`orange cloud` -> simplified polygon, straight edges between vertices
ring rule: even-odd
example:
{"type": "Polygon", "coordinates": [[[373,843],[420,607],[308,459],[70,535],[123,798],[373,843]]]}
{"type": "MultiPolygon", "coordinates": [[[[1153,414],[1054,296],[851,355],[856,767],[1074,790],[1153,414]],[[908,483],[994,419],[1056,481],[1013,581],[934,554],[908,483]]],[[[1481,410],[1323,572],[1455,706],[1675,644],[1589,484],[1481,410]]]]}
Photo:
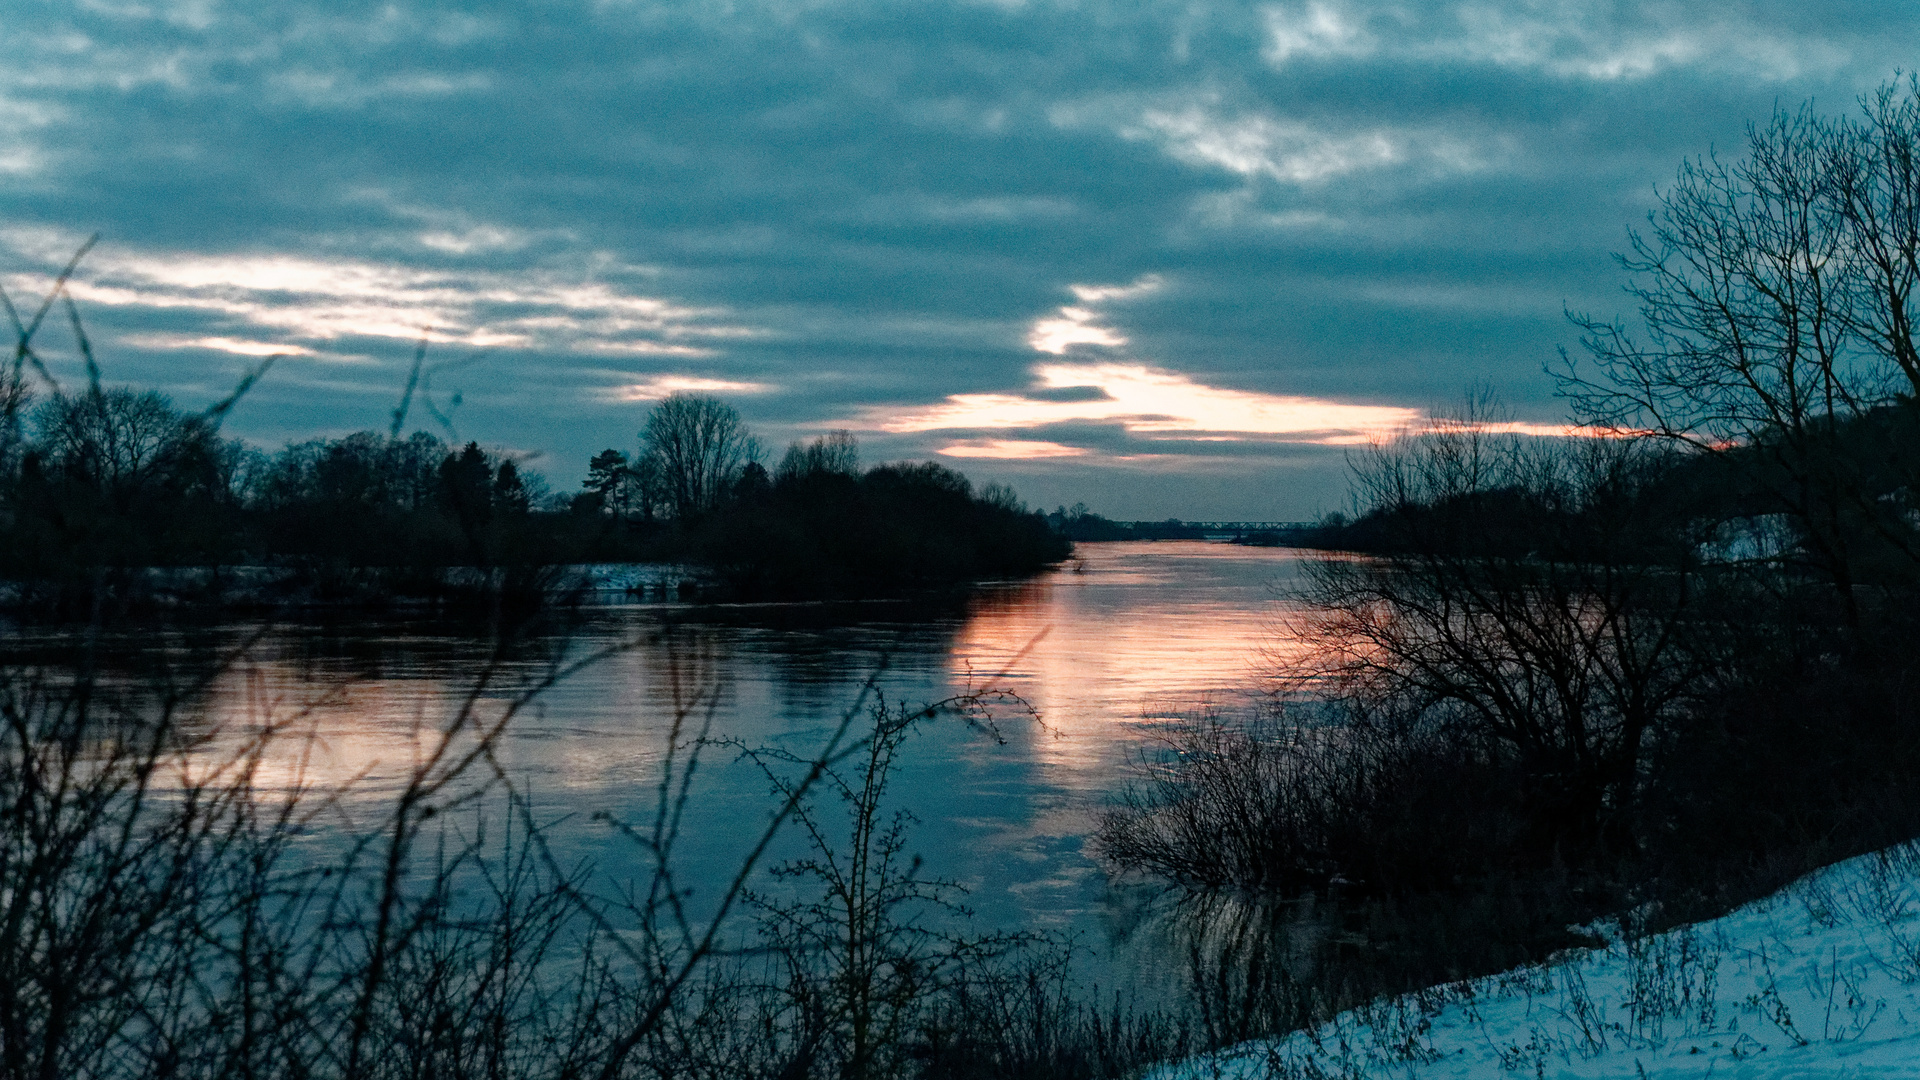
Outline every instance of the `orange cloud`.
{"type": "Polygon", "coordinates": [[[1545,424],[1523,421],[1478,422],[1470,424],[1436,417],[1423,425],[1425,430],[1440,432],[1473,431],[1489,434],[1511,434],[1535,437],[1591,438],[1622,438],[1643,435],[1644,431],[1565,424],[1545,424]]]}
{"type": "Polygon", "coordinates": [[[1179,373],[1135,363],[1042,364],[1033,369],[1039,389],[1098,388],[1103,394],[1090,400],[1058,401],[1011,394],[960,394],[927,408],[898,415],[869,417],[883,432],[904,433],[974,429],[1020,429],[1067,422],[1116,422],[1131,433],[1151,438],[1208,439],[1215,441],[1261,440],[1318,443],[1352,442],[1390,434],[1420,420],[1419,410],[1394,406],[1355,405],[1304,396],[1278,395],[1208,386],[1179,373]]]}

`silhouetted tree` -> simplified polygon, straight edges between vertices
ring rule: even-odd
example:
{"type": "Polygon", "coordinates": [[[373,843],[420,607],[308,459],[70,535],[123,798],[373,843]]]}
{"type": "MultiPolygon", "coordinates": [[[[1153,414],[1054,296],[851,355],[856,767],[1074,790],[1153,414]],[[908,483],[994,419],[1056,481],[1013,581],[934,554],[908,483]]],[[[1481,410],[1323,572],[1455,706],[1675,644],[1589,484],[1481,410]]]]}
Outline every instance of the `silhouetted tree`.
{"type": "Polygon", "coordinates": [[[1863,537],[1895,546],[1920,561],[1920,537],[1905,514],[1920,465],[1913,457],[1911,403],[1920,390],[1920,355],[1914,340],[1914,285],[1920,281],[1920,80],[1883,85],[1854,117],[1824,118],[1806,107],[1750,129],[1746,157],[1730,164],[1713,157],[1685,163],[1621,263],[1633,276],[1628,290],[1639,301],[1640,329],[1586,315],[1574,315],[1591,367],[1568,362],[1559,375],[1579,417],[1586,422],[1650,434],[1708,454],[1725,455],[1796,521],[1807,560],[1833,581],[1842,603],[1851,611],[1863,537]],[[1841,444],[1870,435],[1882,444],[1864,455],[1841,444]]]}
{"type": "Polygon", "coordinates": [[[470,442],[459,454],[448,456],[442,463],[439,470],[442,496],[446,508],[458,522],[476,561],[485,562],[484,530],[492,518],[492,471],[485,454],[475,442],[470,442]]]}
{"type": "Polygon", "coordinates": [[[227,543],[235,504],[231,484],[236,453],[203,417],[180,412],[160,393],[97,388],[81,396],[54,395],[33,409],[32,437],[21,449],[11,493],[9,555],[15,573],[64,575],[91,566],[171,563],[220,550],[227,543]]]}
{"type": "Polygon", "coordinates": [[[514,461],[504,460],[495,472],[493,491],[493,508],[497,514],[509,516],[524,516],[530,509],[529,493],[514,461]]]}
{"type": "Polygon", "coordinates": [[[25,377],[25,346],[23,342],[18,354],[10,367],[0,368],[0,475],[11,476],[15,469],[26,440],[25,421],[32,407],[33,393],[25,377]]]}
{"type": "Polygon", "coordinates": [[[1438,738],[1512,778],[1515,799],[1541,845],[1584,846],[1628,832],[1648,748],[1667,736],[1709,685],[1715,636],[1696,614],[1701,587],[1687,534],[1649,538],[1646,520],[1657,517],[1665,463],[1650,444],[1627,440],[1551,440],[1487,435],[1470,424],[1442,425],[1364,454],[1355,471],[1389,542],[1375,559],[1327,558],[1304,565],[1306,612],[1292,627],[1303,648],[1284,668],[1290,681],[1342,701],[1351,719],[1438,738]]]}
{"type": "Polygon", "coordinates": [[[327,504],[339,509],[346,506],[382,506],[419,513],[437,511],[443,502],[439,467],[449,455],[449,447],[428,433],[416,432],[407,439],[391,439],[368,430],[336,440],[315,440],[286,446],[250,483],[251,496],[266,507],[288,507],[307,504],[327,504]]]}
{"type": "Polygon", "coordinates": [[[643,522],[651,523],[669,510],[669,494],[661,458],[655,453],[643,452],[632,461],[628,468],[629,500],[633,513],[643,522]]]}
{"type": "Polygon", "coordinates": [[[157,392],[116,388],[85,395],[55,397],[42,403],[34,412],[35,444],[44,470],[95,493],[121,511],[129,510],[135,502],[189,491],[210,492],[217,484],[220,443],[209,425],[174,408],[170,400],[157,392]]]}
{"type": "Polygon", "coordinates": [[[315,494],[324,501],[341,504],[381,504],[387,502],[389,476],[382,460],[387,440],[372,432],[361,432],[328,444],[315,463],[314,472],[315,494]]]}
{"type": "Polygon", "coordinates": [[[774,473],[775,482],[787,482],[818,474],[832,474],[855,477],[860,475],[857,441],[850,432],[843,429],[833,431],[806,444],[795,442],[790,445],[774,473]]]}
{"type": "Polygon", "coordinates": [[[750,461],[741,470],[738,478],[734,483],[732,495],[735,500],[746,502],[755,502],[764,501],[774,488],[766,468],[756,461],[750,461]]]}
{"type": "Polygon", "coordinates": [[[627,455],[615,449],[607,449],[590,459],[588,475],[582,487],[597,500],[597,508],[619,520],[624,520],[628,514],[628,495],[632,487],[627,455]]]}
{"type": "Polygon", "coordinates": [[[650,414],[641,438],[646,456],[657,460],[667,501],[678,520],[689,521],[715,508],[731,488],[742,467],[759,456],[759,446],[745,427],[737,410],[715,398],[678,392],[659,403],[650,414]]]}
{"type": "Polygon", "coordinates": [[[416,431],[408,439],[389,442],[387,452],[390,474],[388,492],[401,507],[416,512],[428,511],[434,504],[437,494],[437,466],[447,456],[448,448],[444,442],[428,433],[416,431]]]}

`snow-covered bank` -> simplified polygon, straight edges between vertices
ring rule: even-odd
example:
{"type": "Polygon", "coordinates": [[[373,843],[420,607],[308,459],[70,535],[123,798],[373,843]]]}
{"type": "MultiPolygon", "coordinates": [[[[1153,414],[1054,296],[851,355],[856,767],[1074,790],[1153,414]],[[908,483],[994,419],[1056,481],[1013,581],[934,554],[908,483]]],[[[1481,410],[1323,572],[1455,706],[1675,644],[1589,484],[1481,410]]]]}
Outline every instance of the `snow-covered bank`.
{"type": "Polygon", "coordinates": [[[1634,941],[1615,933],[1608,947],[1570,952],[1550,963],[1380,1002],[1343,1014],[1315,1031],[1241,1047],[1154,1072],[1154,1080],[1197,1078],[1418,1078],[1515,1076],[1553,1078],[1713,1077],[1747,1079],[1920,1077],[1920,846],[1911,844],[1829,867],[1722,918],[1634,941]]]}

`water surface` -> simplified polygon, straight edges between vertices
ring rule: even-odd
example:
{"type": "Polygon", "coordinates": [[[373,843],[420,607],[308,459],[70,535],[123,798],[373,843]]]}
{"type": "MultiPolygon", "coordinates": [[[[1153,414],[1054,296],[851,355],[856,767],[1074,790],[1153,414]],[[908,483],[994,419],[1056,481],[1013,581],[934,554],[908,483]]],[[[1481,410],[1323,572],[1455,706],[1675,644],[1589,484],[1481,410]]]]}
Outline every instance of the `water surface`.
{"type": "MultiPolygon", "coordinates": [[[[616,878],[635,852],[593,816],[649,821],[675,715],[720,737],[807,754],[866,693],[914,704],[988,687],[1013,691],[1038,714],[1001,707],[997,738],[949,719],[926,724],[908,746],[892,781],[897,804],[917,817],[910,843],[932,873],[964,884],[979,927],[1069,930],[1095,945],[1111,912],[1106,875],[1086,844],[1100,811],[1165,718],[1206,708],[1240,709],[1256,696],[1269,651],[1280,646],[1281,594],[1298,566],[1299,552],[1196,542],[1081,544],[1075,561],[1030,581],[983,585],[953,609],[930,619],[905,619],[892,607],[816,609],[805,606],[703,609],[637,604],[599,609],[554,654],[610,653],[546,690],[506,728],[499,756],[516,783],[530,792],[566,858],[590,859],[616,878]]],[[[361,620],[341,626],[268,628],[242,664],[220,677],[213,696],[215,718],[239,730],[269,715],[315,737],[302,757],[276,766],[324,786],[346,783],[369,805],[399,782],[493,660],[478,639],[436,627],[361,620]]],[[[765,776],[726,748],[709,746],[692,793],[681,854],[685,879],[710,894],[774,805],[765,776]]],[[[493,716],[516,682],[545,672],[547,657],[516,655],[497,665],[479,713],[493,716]]]]}

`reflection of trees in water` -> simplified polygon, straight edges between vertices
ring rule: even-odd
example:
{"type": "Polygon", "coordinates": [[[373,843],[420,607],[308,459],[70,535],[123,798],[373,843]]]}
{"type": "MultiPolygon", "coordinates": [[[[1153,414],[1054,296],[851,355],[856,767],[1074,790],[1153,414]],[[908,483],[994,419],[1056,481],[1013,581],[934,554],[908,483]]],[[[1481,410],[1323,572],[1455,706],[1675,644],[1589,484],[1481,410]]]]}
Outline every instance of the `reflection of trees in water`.
{"type": "MultiPolygon", "coordinates": [[[[243,771],[250,804],[232,800],[217,827],[237,836],[231,854],[263,857],[308,916],[267,905],[245,865],[222,864],[165,917],[224,948],[233,943],[197,921],[199,903],[231,904],[278,951],[253,989],[282,995],[285,1008],[325,1011],[335,1047],[409,1040],[403,1058],[509,1051],[538,1075],[529,1040],[566,1033],[588,1057],[621,1052],[606,1034],[571,1029],[586,1005],[637,1018],[633,1059],[657,1063],[731,1060],[775,1069],[804,1051],[828,1062],[841,1051],[791,1042],[845,1027],[844,973],[867,963],[823,967],[801,946],[778,955],[794,982],[768,982],[744,960],[713,959],[696,987],[667,990],[649,971],[677,971],[703,944],[677,929],[707,916],[729,887],[724,859],[737,859],[771,809],[764,777],[750,789],[720,786],[727,754],[697,744],[708,720],[745,725],[747,741],[783,748],[786,783],[803,780],[831,724],[797,725],[781,700],[802,688],[828,721],[822,701],[858,698],[858,660],[896,650],[915,659],[888,677],[941,682],[958,626],[820,626],[783,638],[754,628],[606,620],[574,636],[495,647],[441,623],[368,623],[199,629],[178,639],[149,630],[123,636],[117,666],[129,716],[151,720],[154,701],[174,701],[183,742],[167,751],[165,808],[179,810],[243,771]],[[598,918],[589,996],[541,980],[540,971],[581,973],[571,938],[542,936],[598,918]],[[544,708],[526,695],[571,661],[621,641],[632,646],[546,692],[544,708]],[[503,1033],[493,1049],[468,1037],[454,1006],[465,999],[503,1033]],[[328,858],[352,862],[337,895],[296,877],[328,858]],[[304,984],[290,964],[299,951],[328,957],[331,991],[304,984]],[[740,1016],[790,1021],[826,1003],[803,1027],[745,1032],[740,1016]],[[618,800],[570,804],[573,777],[618,800]],[[597,857],[610,872],[573,880],[561,871],[597,857]],[[524,825],[574,812],[567,822],[546,828],[535,848],[524,825]],[[683,877],[648,878],[669,849],[683,877]],[[712,827],[730,829],[724,852],[704,850],[712,827]],[[389,945],[381,946],[382,895],[391,896],[389,945]],[[372,977],[363,965],[385,949],[384,972],[372,977]],[[434,772],[432,762],[468,761],[471,769],[434,772]],[[274,806],[299,806],[293,817],[272,818],[274,806]],[[283,853],[253,848],[256,834],[283,853]]],[[[1088,1067],[1074,1075],[1114,1075],[1156,1056],[1250,1035],[1321,1009],[1328,932],[1299,916],[1225,903],[1177,908],[1158,931],[1156,980],[1180,970],[1179,1000],[1165,1008],[1102,1013],[1043,939],[1002,957],[976,933],[925,983],[912,950],[885,958],[887,978],[932,991],[886,998],[885,1007],[931,1025],[871,1059],[955,1061],[1029,1059],[1037,1076],[1070,1058],[1088,1067]]],[[[126,957],[163,986],[165,964],[201,964],[209,990],[204,1006],[225,1021],[245,1004],[220,994],[247,985],[232,961],[158,956],[143,942],[126,957]]],[[[289,1030],[260,1029],[265,1054],[313,1054],[315,1075],[386,1075],[397,1062],[348,1061],[289,1030]]],[[[895,763],[903,795],[926,767],[951,770],[949,738],[934,732],[895,763]]],[[[923,873],[897,835],[879,831],[899,882],[923,873]]],[[[983,758],[1005,751],[1004,770],[1031,774],[1037,756],[1020,747],[991,748],[974,736],[983,758]]],[[[929,918],[908,936],[928,944],[969,931],[929,918]]],[[[764,850],[767,864],[811,857],[789,839],[764,850]]],[[[1051,736],[1020,723],[1000,729],[1011,741],[1045,743],[1051,736]]],[[[746,932],[752,920],[736,909],[725,933],[746,932]]],[[[870,940],[895,940],[883,921],[870,940]]]]}
{"type": "Polygon", "coordinates": [[[975,589],[970,595],[967,607],[969,617],[993,618],[1044,610],[1055,588],[1050,575],[1044,574],[1036,577],[1016,582],[992,583],[975,589]]]}
{"type": "MultiPolygon", "coordinates": [[[[269,724],[303,731],[305,768],[323,769],[329,782],[383,775],[408,761],[423,738],[423,723],[472,693],[479,708],[511,700],[559,665],[599,650],[612,650],[601,662],[546,695],[543,710],[524,719],[503,754],[557,776],[567,786],[614,783],[608,763],[653,759],[662,717],[714,708],[721,731],[753,738],[770,738],[789,728],[802,737],[838,717],[876,669],[896,699],[934,698],[947,692],[941,659],[954,631],[952,620],[922,624],[904,616],[895,622],[852,623],[848,611],[785,612],[761,625],[676,621],[616,612],[587,612],[575,622],[500,643],[476,634],[471,624],[432,618],[356,618],[277,622],[148,623],[98,635],[86,662],[92,679],[127,696],[131,710],[171,706],[182,731],[236,733],[269,724]]],[[[4,662],[41,666],[51,679],[80,667],[77,638],[61,630],[19,634],[8,641],[4,662]]]]}
{"type": "Polygon", "coordinates": [[[1168,891],[1159,894],[1134,915],[1123,942],[1157,980],[1141,983],[1149,993],[1158,982],[1160,998],[1150,1003],[1192,1025],[1195,1039],[1206,1046],[1224,1046],[1281,1032],[1311,1028],[1370,1001],[1543,959],[1538,940],[1529,941],[1500,920],[1513,915],[1514,906],[1474,901],[1452,903],[1384,902],[1308,896],[1287,900],[1242,893],[1168,891]]]}
{"type": "Polygon", "coordinates": [[[1222,1046],[1315,1023],[1359,1001],[1356,987],[1367,983],[1351,937],[1341,930],[1341,911],[1310,897],[1285,902],[1243,894],[1160,892],[1129,914],[1120,945],[1144,971],[1134,975],[1147,1004],[1182,1017],[1205,1045],[1222,1046]]]}
{"type": "MultiPolygon", "coordinates": [[[[662,1023],[699,999],[688,979],[712,948],[714,933],[687,922],[669,870],[674,839],[658,822],[675,820],[701,732],[696,702],[665,719],[665,744],[683,755],[660,770],[659,817],[624,833],[642,846],[631,866],[650,887],[639,894],[588,895],[584,876],[549,857],[529,805],[499,753],[511,722],[591,656],[565,648],[494,649],[455,680],[385,649],[377,679],[352,679],[315,661],[315,639],[264,631],[218,632],[190,647],[151,626],[102,646],[86,631],[39,643],[40,664],[0,664],[0,1076],[280,1075],[333,1076],[612,1074],[622,1061],[692,1053],[662,1034],[662,1023]],[[408,743],[389,771],[373,778],[351,761],[336,769],[314,752],[328,725],[346,723],[339,746],[354,754],[396,733],[408,743]],[[371,714],[386,714],[386,726],[351,727],[371,714]]],[[[665,665],[685,684],[704,669],[683,653],[665,665]]],[[[345,667],[365,671],[368,653],[360,649],[345,667]]]]}

